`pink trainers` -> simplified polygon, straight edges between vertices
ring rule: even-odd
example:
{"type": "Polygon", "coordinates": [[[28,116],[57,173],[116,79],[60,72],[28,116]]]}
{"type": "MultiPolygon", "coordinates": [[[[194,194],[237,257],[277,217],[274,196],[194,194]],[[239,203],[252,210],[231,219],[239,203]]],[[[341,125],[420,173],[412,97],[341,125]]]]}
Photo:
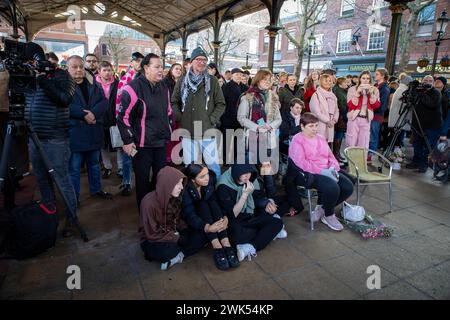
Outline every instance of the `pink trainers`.
{"type": "Polygon", "coordinates": [[[325,216],[322,217],[321,220],[326,225],[333,230],[338,231],[344,230],[342,229],[344,228],[343,226],[338,220],[335,215],[335,214],[332,215],[327,217],[325,216]]]}
{"type": "Polygon", "coordinates": [[[312,215],[312,220],[314,223],[319,221],[321,218],[325,216],[325,214],[324,210],[321,205],[317,205],[315,209],[313,211],[311,215],[312,215]]]}

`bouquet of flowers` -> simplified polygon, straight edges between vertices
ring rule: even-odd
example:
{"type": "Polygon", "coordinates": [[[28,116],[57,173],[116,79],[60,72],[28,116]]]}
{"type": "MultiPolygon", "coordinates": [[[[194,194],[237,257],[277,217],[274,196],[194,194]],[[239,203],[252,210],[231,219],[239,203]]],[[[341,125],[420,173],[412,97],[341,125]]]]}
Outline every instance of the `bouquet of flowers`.
{"type": "Polygon", "coordinates": [[[366,214],[364,219],[359,222],[353,222],[342,219],[340,219],[349,229],[359,233],[365,239],[369,239],[386,238],[391,237],[393,233],[393,229],[387,226],[383,223],[378,220],[372,218],[370,215],[366,214]]]}

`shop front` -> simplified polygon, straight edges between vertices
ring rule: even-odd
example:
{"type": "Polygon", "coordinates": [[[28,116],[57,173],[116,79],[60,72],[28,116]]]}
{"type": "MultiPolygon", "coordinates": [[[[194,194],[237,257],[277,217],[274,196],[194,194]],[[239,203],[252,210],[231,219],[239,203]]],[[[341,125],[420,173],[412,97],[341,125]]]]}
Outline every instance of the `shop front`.
{"type": "Polygon", "coordinates": [[[354,75],[359,75],[363,71],[367,70],[373,73],[379,68],[383,68],[385,65],[385,56],[356,56],[348,58],[338,58],[332,60],[333,65],[338,77],[345,76],[349,74],[354,75]]]}

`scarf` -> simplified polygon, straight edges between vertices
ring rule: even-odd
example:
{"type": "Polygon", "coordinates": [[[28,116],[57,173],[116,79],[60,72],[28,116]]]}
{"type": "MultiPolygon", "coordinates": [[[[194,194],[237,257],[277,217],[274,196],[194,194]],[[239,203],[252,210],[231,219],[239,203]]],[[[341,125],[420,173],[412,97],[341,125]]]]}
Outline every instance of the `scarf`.
{"type": "Polygon", "coordinates": [[[251,111],[250,120],[255,123],[258,123],[258,120],[262,118],[266,123],[267,121],[267,115],[265,109],[265,105],[268,98],[269,93],[268,90],[261,90],[257,87],[251,86],[246,93],[251,93],[254,97],[251,107],[251,111]]]}
{"type": "MultiPolygon", "coordinates": [[[[219,179],[217,186],[222,184],[227,186],[237,192],[235,203],[237,203],[241,197],[243,193],[243,185],[237,185],[232,176],[231,172],[231,168],[230,168],[222,174],[219,179]]],[[[255,205],[254,200],[252,194],[250,194],[240,213],[244,213],[244,212],[248,213],[252,215],[254,214],[255,205]]],[[[257,178],[253,183],[254,187],[254,190],[260,190],[260,186],[257,178]]]]}
{"type": "Polygon", "coordinates": [[[295,121],[295,125],[298,126],[300,125],[300,121],[301,115],[299,115],[297,116],[292,113],[292,110],[290,113],[292,117],[293,117],[295,121]]]}
{"type": "Polygon", "coordinates": [[[337,105],[337,99],[335,95],[332,91],[328,91],[322,88],[323,87],[318,87],[316,91],[318,95],[319,101],[322,105],[323,102],[327,107],[328,113],[332,116],[335,112],[335,108],[337,105]]]}
{"type": "MultiPolygon", "coordinates": [[[[211,84],[210,78],[208,72],[206,70],[198,75],[195,75],[192,71],[190,68],[185,77],[181,86],[182,110],[183,113],[185,106],[188,97],[190,93],[196,93],[202,83],[206,84],[205,85],[205,97],[208,102],[208,100],[211,84]]],[[[208,110],[208,103],[206,103],[206,110],[208,110]]]]}

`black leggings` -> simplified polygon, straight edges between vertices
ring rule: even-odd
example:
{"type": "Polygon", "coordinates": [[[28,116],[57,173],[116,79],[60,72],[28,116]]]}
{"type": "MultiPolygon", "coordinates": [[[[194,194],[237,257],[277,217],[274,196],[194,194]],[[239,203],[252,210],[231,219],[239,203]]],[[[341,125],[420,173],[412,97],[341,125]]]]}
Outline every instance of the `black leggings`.
{"type": "MultiPolygon", "coordinates": [[[[206,223],[210,225],[223,218],[222,210],[216,201],[200,201],[197,208],[199,217],[206,223]]],[[[228,237],[227,230],[222,231],[217,233],[204,233],[210,242],[216,239],[221,240],[228,237]]]]}
{"type": "Polygon", "coordinates": [[[266,212],[262,212],[258,214],[255,212],[255,216],[247,218],[237,218],[232,220],[229,230],[234,244],[240,244],[251,243],[256,250],[263,250],[276,236],[282,229],[283,225],[282,220],[274,217],[266,212]]]}
{"type": "Polygon", "coordinates": [[[341,174],[339,176],[339,181],[337,182],[330,178],[323,175],[318,174],[314,174],[314,180],[312,186],[313,188],[317,189],[319,196],[318,200],[318,204],[321,204],[325,212],[325,216],[330,216],[334,214],[334,208],[345,200],[350,197],[353,192],[353,184],[345,175],[341,174]]]}
{"type": "Polygon", "coordinates": [[[207,239],[203,232],[191,229],[190,228],[180,231],[180,237],[178,242],[155,242],[145,241],[141,243],[141,248],[145,254],[145,258],[150,261],[154,260],[163,263],[167,262],[176,256],[180,251],[186,256],[190,256],[201,250],[207,243],[207,239]]]}

